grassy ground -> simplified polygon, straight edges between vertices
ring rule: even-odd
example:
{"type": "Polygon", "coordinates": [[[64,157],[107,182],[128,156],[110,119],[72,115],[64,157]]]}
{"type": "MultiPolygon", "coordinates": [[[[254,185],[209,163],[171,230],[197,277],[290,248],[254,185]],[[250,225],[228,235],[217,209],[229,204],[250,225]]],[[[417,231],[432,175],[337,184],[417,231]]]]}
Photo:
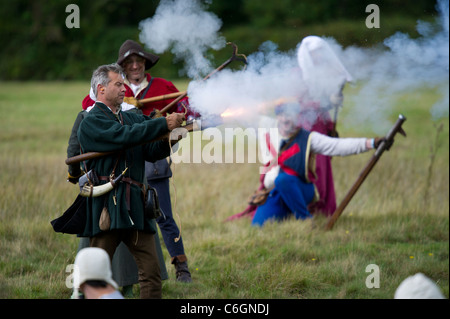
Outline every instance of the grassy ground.
{"type": "MultiPolygon", "coordinates": [[[[397,137],[393,148],[383,156],[331,231],[322,230],[326,220],[319,216],[311,221],[302,222],[291,220],[277,224],[269,224],[262,229],[251,227],[248,218],[224,223],[227,217],[245,209],[247,198],[258,185],[258,164],[175,164],[172,182],[174,209],[182,234],[193,278],[193,284],[185,285],[176,282],[167,252],[163,246],[170,277],[163,285],[163,298],[252,298],[321,299],[330,298],[391,299],[401,281],[412,274],[423,272],[437,283],[448,299],[449,295],[449,123],[448,118],[434,122],[429,114],[429,108],[437,98],[435,91],[425,90],[400,95],[392,114],[393,122],[400,112],[407,117],[404,127],[408,134],[407,138],[397,137]],[[373,263],[380,268],[380,288],[366,288],[366,279],[370,274],[365,268],[373,263]]],[[[0,83],[0,108],[3,119],[0,129],[0,185],[3,193],[0,199],[0,298],[47,298],[66,299],[72,293],[65,285],[67,265],[73,262],[79,241],[73,236],[54,233],[49,222],[63,212],[77,195],[77,187],[66,182],[66,150],[68,137],[82,98],[87,94],[88,83],[0,83]]],[[[370,153],[354,157],[333,159],[335,183],[339,202],[370,158],[370,153]]],[[[351,104],[340,115],[340,136],[372,136],[372,132],[348,122],[351,104]]],[[[355,93],[356,87],[347,89],[347,97],[355,93]]],[[[182,90],[187,83],[176,83],[182,90]]]]}

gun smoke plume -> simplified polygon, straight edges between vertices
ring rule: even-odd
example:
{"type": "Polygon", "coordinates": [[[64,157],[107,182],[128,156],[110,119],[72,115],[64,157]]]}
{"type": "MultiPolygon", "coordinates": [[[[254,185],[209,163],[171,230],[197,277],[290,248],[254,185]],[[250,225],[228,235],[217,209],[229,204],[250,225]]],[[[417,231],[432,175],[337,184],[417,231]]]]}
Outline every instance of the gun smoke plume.
{"type": "Polygon", "coordinates": [[[222,21],[212,13],[205,11],[205,6],[198,0],[162,0],[157,8],[154,16],[140,22],[139,27],[141,31],[139,40],[156,53],[162,53],[169,49],[175,55],[176,59],[185,61],[185,71],[189,78],[195,79],[207,74],[212,70],[211,62],[207,59],[206,55],[208,49],[218,50],[225,46],[225,39],[217,33],[222,25],[222,21]]]}
{"type": "MultiPolygon", "coordinates": [[[[385,117],[395,102],[395,95],[400,93],[411,92],[422,88],[435,89],[440,93],[441,99],[435,103],[430,101],[430,112],[433,120],[448,116],[449,108],[449,0],[438,0],[436,8],[439,15],[434,24],[421,21],[417,22],[416,29],[420,36],[415,39],[406,34],[399,32],[384,40],[384,48],[365,49],[354,47],[350,47],[343,50],[334,40],[330,39],[330,44],[334,46],[338,55],[344,62],[349,71],[362,86],[356,95],[349,97],[355,106],[354,113],[356,120],[374,127],[379,123],[386,122],[385,117]]],[[[377,133],[382,132],[387,127],[380,127],[377,133]]]]}
{"type": "MultiPolygon", "coordinates": [[[[386,39],[381,47],[364,49],[352,46],[345,49],[332,38],[322,38],[333,50],[360,88],[355,95],[345,95],[344,106],[352,104],[351,114],[354,115],[354,124],[372,127],[376,134],[384,133],[392,124],[390,111],[395,104],[396,95],[407,92],[413,92],[420,88],[438,89],[443,98],[437,102],[430,102],[430,113],[434,119],[448,116],[449,100],[449,0],[439,0],[436,7],[439,16],[435,24],[418,21],[417,30],[420,36],[415,39],[404,33],[397,33],[386,39]]],[[[275,44],[269,41],[262,44],[257,52],[248,55],[248,64],[246,70],[234,71],[226,69],[216,74],[206,81],[194,81],[189,84],[188,91],[191,106],[202,114],[232,114],[239,115],[240,125],[257,127],[258,115],[271,110],[269,106],[279,99],[302,96],[307,89],[308,84],[299,67],[297,52],[299,45],[288,52],[280,52],[275,44]]],[[[226,41],[218,32],[222,22],[214,15],[205,11],[205,7],[197,0],[181,1],[163,0],[157,10],[154,17],[141,22],[141,41],[158,54],[170,49],[180,59],[184,59],[188,76],[197,80],[200,74],[204,75],[213,69],[205,54],[209,48],[216,50],[222,48],[226,41]]],[[[327,91],[331,80],[325,76],[319,81],[314,80],[315,91],[327,91]]]]}
{"type": "Polygon", "coordinates": [[[303,91],[305,86],[298,69],[297,61],[292,54],[279,52],[275,44],[271,42],[264,42],[259,51],[248,56],[246,69],[239,71],[223,70],[206,81],[191,82],[188,88],[190,102],[202,114],[221,114],[225,112],[231,116],[237,115],[233,119],[243,126],[257,127],[258,115],[273,109],[273,102],[283,98],[299,96],[303,91]]]}

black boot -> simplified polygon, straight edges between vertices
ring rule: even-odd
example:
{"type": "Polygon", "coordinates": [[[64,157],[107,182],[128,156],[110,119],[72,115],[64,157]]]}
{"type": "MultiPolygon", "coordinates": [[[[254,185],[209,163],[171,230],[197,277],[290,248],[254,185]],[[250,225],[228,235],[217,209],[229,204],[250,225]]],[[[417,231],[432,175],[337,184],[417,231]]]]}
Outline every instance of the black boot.
{"type": "Polygon", "coordinates": [[[176,280],[180,282],[188,283],[192,282],[191,275],[188,269],[187,259],[185,255],[181,255],[172,258],[172,264],[174,264],[176,272],[176,280]]]}

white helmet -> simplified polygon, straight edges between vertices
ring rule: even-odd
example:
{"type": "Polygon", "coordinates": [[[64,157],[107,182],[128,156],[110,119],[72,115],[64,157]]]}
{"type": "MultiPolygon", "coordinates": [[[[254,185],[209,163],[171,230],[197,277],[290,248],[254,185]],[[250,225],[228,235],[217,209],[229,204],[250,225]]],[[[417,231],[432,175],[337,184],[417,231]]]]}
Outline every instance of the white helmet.
{"type": "Polygon", "coordinates": [[[394,298],[397,299],[445,299],[443,295],[437,285],[422,273],[418,273],[413,276],[407,278],[400,284],[395,293],[394,298]]]}
{"type": "Polygon", "coordinates": [[[80,250],[77,255],[74,263],[75,267],[74,272],[74,290],[78,293],[78,288],[87,281],[94,280],[104,281],[112,286],[116,289],[118,289],[117,283],[113,280],[112,275],[111,264],[109,256],[104,249],[95,247],[89,247],[80,250]]]}

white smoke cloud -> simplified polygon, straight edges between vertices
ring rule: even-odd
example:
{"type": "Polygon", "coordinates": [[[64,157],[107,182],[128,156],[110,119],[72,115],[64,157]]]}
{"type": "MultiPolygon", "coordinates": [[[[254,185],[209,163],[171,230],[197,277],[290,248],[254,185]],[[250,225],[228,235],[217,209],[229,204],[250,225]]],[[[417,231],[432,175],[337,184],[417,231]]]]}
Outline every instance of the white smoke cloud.
{"type": "MultiPolygon", "coordinates": [[[[417,22],[417,29],[420,36],[415,39],[404,33],[397,33],[386,39],[383,44],[376,47],[365,49],[353,46],[344,49],[337,41],[331,38],[322,38],[327,42],[349,72],[360,89],[355,95],[345,96],[344,107],[351,102],[355,122],[372,128],[376,134],[384,134],[392,124],[391,110],[396,102],[396,96],[422,88],[437,88],[443,97],[440,101],[428,107],[434,119],[447,116],[449,111],[449,0],[438,0],[437,9],[439,17],[435,23],[417,22]]],[[[189,84],[188,91],[191,106],[203,114],[220,114],[230,109],[240,115],[241,125],[254,126],[262,105],[284,98],[303,95],[307,86],[302,77],[297,60],[295,47],[289,52],[280,52],[275,44],[269,41],[262,44],[258,52],[249,55],[247,69],[238,71],[223,70],[206,81],[194,81],[189,84]]],[[[214,15],[205,11],[205,7],[197,0],[163,0],[158,8],[154,17],[141,22],[141,41],[158,54],[170,49],[180,59],[184,59],[189,77],[198,79],[200,74],[207,75],[213,68],[204,53],[210,48],[217,50],[225,45],[225,39],[218,34],[222,22],[214,15]]],[[[321,82],[326,85],[328,78],[321,82]]]]}
{"type": "Polygon", "coordinates": [[[225,39],[218,32],[222,26],[222,22],[217,16],[212,13],[205,11],[205,6],[198,0],[162,0],[157,8],[154,16],[140,22],[139,27],[141,31],[140,36],[140,41],[153,51],[159,54],[169,50],[174,54],[177,59],[185,61],[185,71],[189,78],[198,78],[209,73],[213,69],[206,53],[208,49],[218,50],[226,45],[225,39]]]}
{"type": "Polygon", "coordinates": [[[333,40],[327,39],[334,47],[350,72],[361,86],[360,92],[349,99],[357,106],[354,111],[359,121],[372,126],[379,134],[387,128],[379,125],[379,123],[388,123],[387,115],[395,102],[395,96],[402,93],[414,91],[421,88],[437,89],[441,95],[441,99],[433,105],[429,105],[431,115],[435,120],[442,117],[448,117],[449,103],[449,0],[438,0],[437,7],[439,17],[434,24],[418,21],[416,28],[420,36],[414,39],[404,33],[399,32],[386,39],[383,43],[384,48],[364,49],[355,47],[351,47],[344,50],[333,40]]]}
{"type": "Polygon", "coordinates": [[[191,82],[188,89],[190,104],[202,114],[221,114],[226,111],[235,112],[239,115],[236,119],[240,125],[257,127],[258,115],[265,112],[264,105],[281,98],[300,96],[304,87],[294,53],[280,53],[273,42],[267,42],[262,45],[259,51],[248,56],[247,60],[248,64],[244,70],[236,71],[225,69],[205,81],[191,82]]]}

